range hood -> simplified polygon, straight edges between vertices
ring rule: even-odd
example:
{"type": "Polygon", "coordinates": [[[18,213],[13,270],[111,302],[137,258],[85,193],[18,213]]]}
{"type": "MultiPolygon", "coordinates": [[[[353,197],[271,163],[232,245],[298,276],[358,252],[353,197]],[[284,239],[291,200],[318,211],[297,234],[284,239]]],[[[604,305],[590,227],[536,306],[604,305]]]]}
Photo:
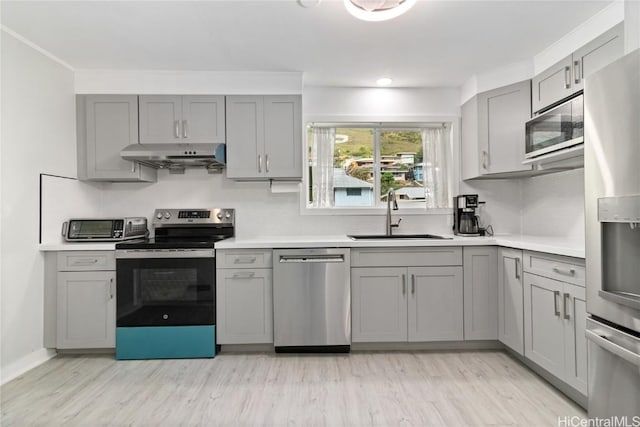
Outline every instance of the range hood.
{"type": "Polygon", "coordinates": [[[202,167],[206,168],[210,173],[216,173],[221,172],[225,165],[225,144],[221,143],[199,143],[195,144],[183,143],[151,143],[128,145],[119,153],[124,160],[134,161],[138,163],[158,169],[167,169],[172,173],[184,173],[185,168],[202,167]]]}

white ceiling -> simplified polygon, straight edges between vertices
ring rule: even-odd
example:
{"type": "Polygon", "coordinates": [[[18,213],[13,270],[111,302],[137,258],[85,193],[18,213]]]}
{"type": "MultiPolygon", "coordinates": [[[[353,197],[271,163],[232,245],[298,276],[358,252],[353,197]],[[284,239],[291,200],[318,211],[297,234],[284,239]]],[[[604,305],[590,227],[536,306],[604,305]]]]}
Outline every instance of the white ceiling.
{"type": "Polygon", "coordinates": [[[612,1],[579,0],[563,1],[491,1],[421,0],[404,16],[385,22],[365,22],[356,20],[347,13],[341,0],[322,0],[317,7],[303,8],[296,0],[230,1],[22,1],[1,1],[2,24],[76,68],[241,71],[304,71],[304,85],[350,86],[373,86],[376,78],[384,75],[394,78],[394,86],[413,87],[460,86],[472,75],[531,58],[608,5],[612,1]]]}

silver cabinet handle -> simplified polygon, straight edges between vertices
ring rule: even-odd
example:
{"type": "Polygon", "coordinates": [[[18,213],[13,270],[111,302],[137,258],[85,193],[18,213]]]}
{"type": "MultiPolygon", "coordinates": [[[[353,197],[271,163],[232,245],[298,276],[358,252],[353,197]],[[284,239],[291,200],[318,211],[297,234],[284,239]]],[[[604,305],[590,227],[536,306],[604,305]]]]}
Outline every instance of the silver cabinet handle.
{"type": "Polygon", "coordinates": [[[131,163],[131,172],[133,173],[135,172],[136,164],[133,160],[131,163]]]}
{"type": "Polygon", "coordinates": [[[406,293],[406,275],[404,274],[402,274],[402,291],[403,297],[406,293]]]}
{"type": "Polygon", "coordinates": [[[571,85],[570,78],[571,80],[571,68],[570,66],[566,66],[565,69],[565,89],[569,89],[571,85]]]}
{"type": "Polygon", "coordinates": [[[415,295],[415,276],[413,273],[411,276],[411,291],[412,295],[415,295]]]}
{"type": "Polygon", "coordinates": [[[239,257],[234,260],[234,264],[251,264],[255,262],[256,261],[256,257],[255,256],[253,257],[239,257]]]}
{"type": "Polygon", "coordinates": [[[558,298],[560,294],[560,292],[558,291],[554,291],[554,313],[556,316],[560,316],[560,310],[558,306],[558,298]]]}
{"type": "Polygon", "coordinates": [[[185,139],[189,137],[188,132],[188,125],[187,120],[182,120],[182,124],[183,138],[185,138],[185,139]]]}
{"type": "Polygon", "coordinates": [[[86,258],[84,259],[79,259],[73,262],[73,265],[78,266],[83,266],[92,265],[98,263],[98,259],[96,258],[92,259],[86,258]]]}
{"type": "Polygon", "coordinates": [[[575,268],[571,268],[568,270],[564,270],[557,267],[553,267],[553,271],[556,273],[569,276],[575,276],[576,272],[575,268]]]}
{"type": "Polygon", "coordinates": [[[581,72],[580,61],[574,61],[574,82],[575,84],[579,84],[581,79],[581,72]]]}
{"type": "Polygon", "coordinates": [[[180,122],[179,120],[175,120],[174,123],[174,137],[176,138],[180,138],[180,122]]]}
{"type": "Polygon", "coordinates": [[[238,272],[240,273],[235,273],[233,274],[232,279],[247,279],[252,278],[255,276],[255,272],[238,272]]]}
{"type": "Polygon", "coordinates": [[[258,155],[258,172],[261,173],[262,173],[262,156],[260,155],[258,155]]]}
{"type": "Polygon", "coordinates": [[[265,158],[266,170],[267,174],[269,172],[270,164],[269,159],[269,155],[267,154],[265,154],[265,158]]]}
{"type": "Polygon", "coordinates": [[[564,319],[569,320],[572,318],[568,312],[567,303],[570,299],[570,294],[568,293],[564,293],[563,296],[563,303],[564,319]]]}
{"type": "Polygon", "coordinates": [[[113,299],[114,297],[114,288],[113,290],[114,283],[114,279],[112,278],[110,278],[109,291],[109,299],[113,299]]]}
{"type": "Polygon", "coordinates": [[[520,272],[519,274],[520,269],[519,268],[520,260],[519,258],[515,258],[515,278],[518,280],[520,280],[520,272]]]}
{"type": "Polygon", "coordinates": [[[482,167],[483,169],[487,169],[488,167],[488,152],[484,150],[482,152],[482,167]]]}

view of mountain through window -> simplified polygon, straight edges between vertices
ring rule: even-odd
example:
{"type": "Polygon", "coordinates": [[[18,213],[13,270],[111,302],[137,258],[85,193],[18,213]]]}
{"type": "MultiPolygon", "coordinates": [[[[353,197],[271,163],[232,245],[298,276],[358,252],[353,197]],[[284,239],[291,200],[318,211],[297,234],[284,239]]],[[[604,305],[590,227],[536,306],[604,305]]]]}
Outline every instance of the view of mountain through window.
{"type": "Polygon", "coordinates": [[[333,128],[311,128],[308,136],[309,160],[308,207],[369,207],[384,206],[390,189],[394,189],[399,204],[421,208],[434,208],[449,207],[449,193],[447,159],[450,155],[449,145],[450,131],[444,127],[439,130],[442,135],[423,129],[366,128],[362,127],[337,127],[333,128]],[[432,158],[425,159],[425,146],[432,158]]]}

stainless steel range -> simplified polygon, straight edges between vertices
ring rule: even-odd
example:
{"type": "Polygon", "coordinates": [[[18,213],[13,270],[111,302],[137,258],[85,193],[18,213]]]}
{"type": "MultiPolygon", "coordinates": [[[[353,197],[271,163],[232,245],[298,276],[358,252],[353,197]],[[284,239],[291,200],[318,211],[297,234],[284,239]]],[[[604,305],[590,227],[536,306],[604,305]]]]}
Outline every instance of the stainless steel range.
{"type": "Polygon", "coordinates": [[[155,234],[154,238],[116,244],[117,307],[116,312],[116,359],[179,358],[215,357],[215,293],[215,242],[234,236],[235,213],[233,209],[156,209],[152,223],[155,234]]]}

